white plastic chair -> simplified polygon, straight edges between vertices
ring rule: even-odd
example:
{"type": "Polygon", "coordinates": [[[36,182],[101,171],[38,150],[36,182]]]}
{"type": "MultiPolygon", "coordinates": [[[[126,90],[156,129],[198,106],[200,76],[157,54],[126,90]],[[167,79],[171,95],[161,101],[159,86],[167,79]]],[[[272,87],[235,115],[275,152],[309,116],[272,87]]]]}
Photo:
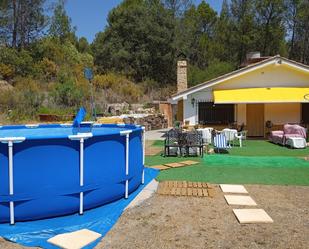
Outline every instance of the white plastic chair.
{"type": "Polygon", "coordinates": [[[227,129],[223,129],[222,132],[225,136],[228,144],[230,147],[232,143],[234,146],[234,142],[236,138],[237,132],[237,130],[233,129],[225,128],[227,129]]]}

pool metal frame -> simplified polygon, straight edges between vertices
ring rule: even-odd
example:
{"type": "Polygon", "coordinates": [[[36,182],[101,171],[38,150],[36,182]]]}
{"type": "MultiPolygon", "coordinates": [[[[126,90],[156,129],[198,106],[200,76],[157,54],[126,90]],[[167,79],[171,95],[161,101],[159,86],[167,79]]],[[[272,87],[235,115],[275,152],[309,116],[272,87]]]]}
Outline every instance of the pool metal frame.
{"type": "MultiPolygon", "coordinates": [[[[0,142],[8,145],[8,151],[9,161],[8,165],[9,169],[9,195],[12,197],[14,194],[14,158],[13,147],[14,143],[21,143],[27,139],[24,137],[0,137],[0,142]]],[[[80,156],[79,164],[80,176],[80,187],[84,187],[84,141],[89,138],[93,137],[93,135],[90,131],[89,133],[79,133],[76,135],[69,135],[68,138],[73,141],[79,140],[80,144],[79,152],[80,156]]],[[[130,175],[129,174],[129,141],[132,130],[128,129],[128,130],[119,131],[121,136],[126,136],[125,171],[126,176],[130,175]]],[[[144,176],[145,154],[145,126],[134,125],[137,127],[141,127],[142,131],[142,138],[143,154],[142,161],[143,167],[142,176],[142,180],[141,184],[144,184],[144,176]]],[[[14,209],[14,201],[9,201],[10,217],[10,224],[13,225],[15,224],[14,209]]],[[[84,212],[84,194],[81,190],[79,197],[80,199],[79,209],[79,213],[81,216],[84,212]]],[[[24,125],[24,128],[33,129],[38,128],[42,128],[47,125],[31,124],[27,124],[29,125],[24,125]]],[[[127,179],[125,183],[125,193],[124,198],[128,199],[129,195],[129,180],[127,179]]],[[[61,127],[70,127],[70,124],[60,124],[61,127]]],[[[94,127],[102,125],[100,124],[94,124],[94,127]]],[[[124,127],[126,126],[121,124],[117,127],[124,127]]],[[[22,128],[23,126],[19,126],[17,127],[22,128]]],[[[0,126],[0,129],[4,127],[0,126]]]]}

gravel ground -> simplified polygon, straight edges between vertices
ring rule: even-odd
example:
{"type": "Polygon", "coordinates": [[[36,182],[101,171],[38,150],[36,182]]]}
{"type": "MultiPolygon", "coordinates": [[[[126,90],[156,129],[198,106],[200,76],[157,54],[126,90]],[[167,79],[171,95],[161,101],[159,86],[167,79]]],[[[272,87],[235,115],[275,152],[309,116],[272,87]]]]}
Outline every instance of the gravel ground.
{"type": "Polygon", "coordinates": [[[95,249],[130,248],[164,249],[175,248],[179,249],[186,248],[255,248],[274,248],[278,249],[285,248],[301,249],[309,248],[309,187],[281,186],[273,186],[245,185],[250,195],[257,203],[259,208],[263,208],[274,220],[274,224],[256,224],[240,225],[232,212],[232,207],[227,205],[221,191],[216,186],[216,195],[213,199],[207,198],[168,197],[156,195],[139,206],[125,212],[117,223],[95,249]]]}
{"type": "MultiPolygon", "coordinates": [[[[309,248],[309,187],[288,186],[245,185],[250,195],[258,204],[257,208],[263,208],[274,220],[274,224],[256,224],[240,225],[233,214],[232,207],[227,205],[224,199],[223,194],[216,185],[216,194],[214,198],[181,197],[170,197],[155,195],[139,206],[126,211],[113,228],[97,246],[96,249],[126,248],[130,249],[141,248],[153,249],[216,248],[243,248],[256,249],[267,248],[284,249],[288,248],[299,249],[309,248]]],[[[0,249],[6,249],[10,248],[15,249],[26,248],[0,239],[0,249]]]]}

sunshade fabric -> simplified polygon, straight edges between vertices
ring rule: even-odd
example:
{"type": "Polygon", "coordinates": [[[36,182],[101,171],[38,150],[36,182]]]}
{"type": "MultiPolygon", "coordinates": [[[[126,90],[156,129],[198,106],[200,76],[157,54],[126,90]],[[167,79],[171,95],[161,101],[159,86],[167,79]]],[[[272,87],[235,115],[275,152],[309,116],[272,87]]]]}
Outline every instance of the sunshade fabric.
{"type": "Polygon", "coordinates": [[[216,104],[233,103],[290,103],[309,102],[309,88],[281,88],[249,88],[243,89],[221,90],[214,90],[214,101],[216,104]]]}

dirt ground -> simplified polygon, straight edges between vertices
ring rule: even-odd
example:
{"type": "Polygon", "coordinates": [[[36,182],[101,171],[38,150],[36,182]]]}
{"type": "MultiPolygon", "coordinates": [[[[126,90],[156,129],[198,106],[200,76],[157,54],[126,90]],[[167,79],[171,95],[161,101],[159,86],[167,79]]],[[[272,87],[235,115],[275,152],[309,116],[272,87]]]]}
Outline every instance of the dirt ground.
{"type": "Polygon", "coordinates": [[[259,208],[263,208],[274,220],[274,224],[254,224],[240,225],[233,214],[232,207],[227,205],[221,192],[217,186],[216,195],[213,199],[209,198],[187,197],[169,197],[156,195],[139,206],[125,212],[114,227],[98,245],[96,249],[126,248],[169,249],[175,248],[179,249],[192,248],[250,248],[254,249],[261,248],[272,248],[281,249],[285,248],[302,249],[309,248],[309,187],[279,186],[271,186],[245,185],[250,195],[257,203],[259,208]]]}
{"type": "MultiPolygon", "coordinates": [[[[127,210],[113,228],[97,246],[96,249],[119,249],[126,248],[131,249],[140,248],[155,249],[216,248],[241,248],[258,249],[265,248],[285,249],[289,248],[298,249],[304,249],[309,248],[309,187],[283,186],[245,185],[250,195],[258,204],[257,208],[263,208],[274,220],[274,224],[256,224],[240,225],[233,214],[232,207],[227,205],[220,189],[216,185],[216,194],[214,198],[182,197],[170,197],[155,195],[137,207],[127,210]]],[[[11,248],[16,249],[25,248],[0,239],[0,249],[6,249],[11,248]]]]}
{"type": "Polygon", "coordinates": [[[155,141],[147,140],[146,139],[145,150],[145,154],[146,156],[150,156],[159,154],[162,150],[162,148],[160,147],[152,146],[154,142],[155,141]]]}

